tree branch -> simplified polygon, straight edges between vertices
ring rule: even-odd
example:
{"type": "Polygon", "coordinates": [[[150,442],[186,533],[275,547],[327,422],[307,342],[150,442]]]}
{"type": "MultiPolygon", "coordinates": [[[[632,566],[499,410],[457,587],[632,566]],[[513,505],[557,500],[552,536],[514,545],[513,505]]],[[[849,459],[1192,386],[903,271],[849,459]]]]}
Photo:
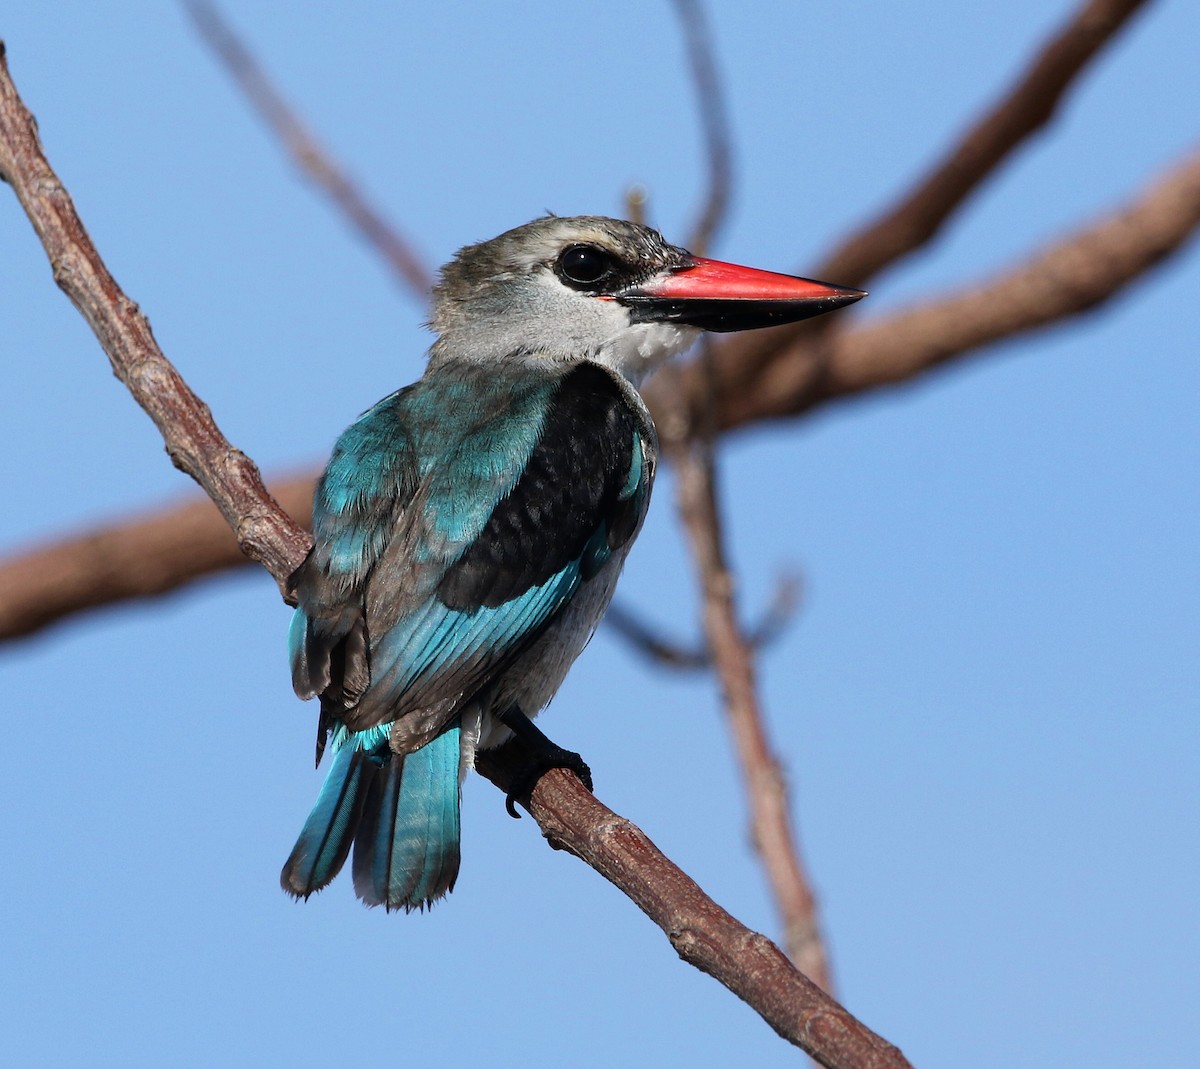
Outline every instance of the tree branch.
{"type": "Polygon", "coordinates": [[[933,239],[948,219],[1012,153],[1053,118],[1080,73],[1147,0],[1088,0],[1038,53],[1006,95],[981,116],[920,181],[874,219],[849,236],[822,260],[817,275],[860,288],[879,272],[933,239]]]}
{"type": "Polygon", "coordinates": [[[698,254],[705,253],[728,212],[732,174],[731,139],[721,86],[716,67],[711,31],[703,6],[696,0],[673,0],[685,36],[690,70],[705,142],[705,155],[708,165],[707,193],[697,221],[687,242],[687,248],[698,254]]]}
{"type": "MultiPolygon", "coordinates": [[[[1128,206],[1057,241],[989,281],[868,323],[840,328],[798,342],[768,367],[747,366],[738,350],[726,345],[714,349],[715,426],[721,433],[767,420],[792,418],[824,404],[899,383],[995,343],[1077,316],[1103,304],[1184,245],[1200,224],[1200,154],[1192,154],[1153,181],[1128,206]]],[[[644,390],[652,413],[657,414],[677,397],[684,397],[682,420],[691,427],[701,420],[707,393],[706,374],[696,360],[656,378],[644,390]]]]}
{"type": "MultiPolygon", "coordinates": [[[[48,545],[41,545],[0,561],[0,641],[30,635],[62,619],[97,607],[169,593],[206,576],[252,563],[244,556],[226,522],[208,498],[195,498],[144,516],[97,528],[48,545]]],[[[272,488],[276,500],[301,528],[309,528],[314,480],[311,475],[274,482],[272,488]]]]}
{"type": "MultiPolygon", "coordinates": [[[[282,585],[303,559],[311,541],[268,494],[252,464],[223,438],[206,409],[159,350],[144,319],[105,268],[77,216],[73,204],[43,154],[32,115],[25,108],[9,76],[3,45],[0,41],[0,176],[14,187],[55,269],[55,277],[87,319],[118,375],[158,425],[173,460],[199,482],[218,503],[244,548],[255,555],[282,585]]],[[[644,834],[597,803],[572,776],[558,772],[543,777],[525,803],[553,843],[570,849],[612,881],[664,927],[684,959],[709,972],[757,1010],[777,1030],[828,1067],[898,1069],[908,1064],[897,1050],[872,1033],[801,976],[768,940],[739,926],[653,848],[644,834]]],[[[503,765],[488,765],[505,783],[503,765]]]]}
{"type": "MultiPolygon", "coordinates": [[[[551,845],[575,854],[625,893],[666,935],[683,960],[712,976],[753,1007],[777,1033],[812,1056],[820,1065],[898,1069],[910,1065],[899,1050],[867,1029],[798,970],[769,939],[745,927],[709,899],[693,880],[663,855],[644,832],[600,803],[571,773],[553,769],[541,778],[530,796],[519,799],[537,821],[551,845]]],[[[477,769],[506,793],[525,765],[515,749],[508,746],[477,754],[477,769]]]]}
{"type": "MultiPolygon", "coordinates": [[[[711,669],[715,663],[706,642],[691,646],[664,636],[637,614],[614,601],[604,616],[603,626],[617,634],[629,644],[634,651],[658,665],[681,670],[696,670],[711,669]]],[[[753,651],[758,652],[772,643],[782,632],[793,618],[800,600],[801,584],[797,577],[785,574],[777,581],[775,593],[769,606],[757,623],[746,630],[746,641],[753,651]]],[[[3,599],[0,597],[0,621],[3,620],[3,599]]],[[[4,573],[0,566],[0,581],[4,573]]]]}
{"type": "MultiPolygon", "coordinates": [[[[764,372],[748,378],[738,356],[727,347],[715,351],[714,365],[717,429],[726,431],[767,420],[796,417],[824,404],[904,382],[995,343],[1060,322],[1101,306],[1179,249],[1191,238],[1200,222],[1200,151],[1195,151],[1162,174],[1124,208],[1062,238],[990,280],[942,298],[863,324],[805,340],[764,372]]],[[[646,391],[653,412],[681,393],[693,420],[702,412],[706,393],[703,368],[693,362],[682,379],[668,383],[652,382],[646,391]]]]}
{"type": "Polygon", "coordinates": [[[700,443],[673,442],[668,450],[677,471],[679,511],[690,541],[703,596],[704,629],[720,683],[728,722],[740,763],[751,812],[751,838],[762,862],[777,907],[783,920],[788,954],[800,970],[822,989],[831,990],[829,966],[819,925],[815,900],[800,855],[790,815],[790,804],[783,766],[771,748],[759,698],[753,650],[738,626],[733,578],[725,554],[715,486],[716,475],[710,448],[700,443]]]}
{"type": "MultiPolygon", "coordinates": [[[[1077,77],[1147,0],[1086,0],[1054,37],[1042,49],[1008,91],[931,167],[926,176],[872,221],[859,228],[822,259],[812,274],[846,285],[862,287],[880,271],[928,243],[977,188],[1022,144],[1051,120],[1077,77]]],[[[844,329],[851,316],[843,315],[835,319],[823,318],[729,339],[719,347],[719,363],[737,366],[742,379],[751,378],[773,363],[788,359],[792,350],[802,342],[844,329]]],[[[666,370],[663,376],[685,382],[693,402],[689,409],[693,420],[699,416],[696,374],[677,367],[666,370]]]]}
{"type": "MultiPolygon", "coordinates": [[[[1196,227],[1190,165],[1186,161],[1139,199],[1134,208],[1086,229],[1052,247],[1046,255],[1059,262],[1059,273],[1042,271],[1038,309],[1030,305],[1026,273],[1020,265],[982,290],[926,305],[862,327],[846,326],[848,316],[829,321],[831,333],[790,339],[773,330],[765,342],[748,335],[717,347],[713,370],[717,393],[716,427],[724,432],[761,420],[799,416],[824,403],[905,380],[1003,338],[1076,314],[1109,298],[1184,242],[1196,227]],[[1106,260],[1088,265],[1083,250],[1099,249],[1106,260]],[[1087,300],[1078,299],[1081,284],[1087,285],[1087,300]]],[[[987,175],[979,161],[1000,161],[1038,126],[1005,120],[1004,116],[1037,114],[1034,86],[1050,86],[1057,95],[1043,111],[1043,123],[1088,61],[1141,4],[1132,0],[1095,0],[1083,6],[1030,66],[1027,74],[920,184],[924,195],[911,194],[824,260],[826,270],[838,269],[838,259],[854,270],[846,250],[863,247],[863,235],[872,231],[898,232],[903,226],[884,226],[883,220],[897,215],[945,218],[975,186],[951,181],[957,158],[974,160],[975,185],[987,175]],[[957,188],[958,199],[936,211],[931,190],[957,188]]],[[[0,639],[26,634],[76,610],[143,594],[147,584],[135,553],[119,553],[120,526],[103,531],[103,543],[113,550],[102,562],[93,556],[94,533],[59,544],[59,560],[75,568],[88,558],[104,566],[91,593],[80,571],[75,594],[67,598],[51,572],[42,588],[29,573],[20,587],[0,584],[0,639]]],[[[194,526],[187,510],[172,508],[159,515],[163,536],[198,563],[174,562],[180,583],[201,576],[200,561],[209,561],[214,571],[237,563],[220,528],[194,526]],[[173,523],[184,529],[167,534],[173,523]]],[[[679,392],[686,396],[685,419],[693,425],[705,405],[704,379],[695,363],[667,368],[645,391],[655,418],[666,431],[668,401],[679,392]]],[[[5,576],[21,573],[32,558],[17,555],[5,567],[5,576]]],[[[142,520],[127,536],[138,544],[142,520]]],[[[165,577],[153,593],[167,589],[165,577]]]]}
{"type": "Polygon", "coordinates": [[[224,438],[208,410],[163,355],[154,338],[148,320],[118,286],[100,258],[74,208],[74,204],[44,156],[32,115],[25,109],[8,74],[3,46],[0,42],[0,177],[12,186],[45,249],[57,283],[88,322],[109,358],[114,372],[158,427],[174,465],[193,477],[213,498],[245,554],[265,566],[282,583],[307,550],[308,536],[293,524],[268,494],[255,465],[224,438]]]}
{"type": "Polygon", "coordinates": [[[268,125],[288,152],[296,166],[322,190],[359,233],[382,257],[397,278],[423,303],[427,301],[432,282],[430,273],[407,241],[367,199],[359,188],[322,148],[275,88],[260,65],[211,3],[206,0],[184,0],[184,4],[200,35],[228,71],[251,105],[268,125]]]}
{"type": "MultiPolygon", "coordinates": [[[[690,542],[701,592],[703,626],[722,693],[724,707],[749,800],[751,835],[784,926],[786,947],[793,962],[823,990],[831,990],[828,962],[817,918],[816,908],[790,817],[790,804],[782,766],[771,747],[759,697],[753,647],[742,632],[736,609],[733,575],[727,560],[717,494],[718,469],[712,413],[715,405],[711,338],[701,342],[700,367],[707,373],[704,417],[697,436],[690,441],[665,435],[668,455],[677,468],[679,513],[690,542]]],[[[701,254],[725,216],[730,199],[730,138],[725,115],[722,87],[716,73],[711,36],[700,5],[694,0],[676,0],[676,7],[688,38],[690,65],[705,137],[709,188],[692,240],[692,249],[701,254]]],[[[667,419],[667,428],[678,426],[680,419],[667,419]]]]}

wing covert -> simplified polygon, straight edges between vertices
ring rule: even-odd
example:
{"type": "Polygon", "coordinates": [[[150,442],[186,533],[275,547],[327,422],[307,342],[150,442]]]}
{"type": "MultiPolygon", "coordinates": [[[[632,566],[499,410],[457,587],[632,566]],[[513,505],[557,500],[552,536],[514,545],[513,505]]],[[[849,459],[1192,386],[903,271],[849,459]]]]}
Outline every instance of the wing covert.
{"type": "MultiPolygon", "coordinates": [[[[474,538],[444,570],[422,605],[398,615],[390,605],[373,613],[372,600],[387,603],[390,584],[383,580],[393,551],[389,549],[370,582],[367,620],[372,639],[372,685],[357,706],[343,716],[354,730],[418,712],[432,732],[453,709],[519,656],[545,629],[578,591],[637,531],[648,502],[654,460],[642,435],[643,425],[608,371],[587,363],[564,375],[544,411],[540,434],[507,492],[496,502],[474,538]],[[390,617],[386,629],[376,622],[390,617]]],[[[412,567],[411,552],[396,564],[412,567]]]]}
{"type": "MultiPolygon", "coordinates": [[[[610,550],[631,538],[647,503],[638,492],[644,477],[644,452],[636,416],[610,374],[595,364],[583,364],[566,375],[555,393],[543,425],[542,433],[513,489],[496,504],[481,532],[441,579],[437,589],[439,599],[450,608],[497,607],[544,582],[582,556],[586,546],[602,527],[610,550]]],[[[590,559],[589,573],[603,563],[590,559]]]]}

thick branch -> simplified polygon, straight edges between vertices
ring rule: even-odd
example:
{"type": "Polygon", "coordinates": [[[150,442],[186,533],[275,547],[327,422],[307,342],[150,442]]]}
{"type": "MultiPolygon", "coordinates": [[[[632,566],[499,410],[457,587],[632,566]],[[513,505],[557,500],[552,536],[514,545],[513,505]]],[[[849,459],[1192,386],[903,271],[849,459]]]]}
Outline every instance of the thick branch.
{"type": "MultiPolygon", "coordinates": [[[[929,242],[981,184],[1022,144],[1051,120],[1077,78],[1146,0],[1086,0],[1052,39],[1042,49],[1008,91],[930,168],[925,177],[873,220],[847,237],[811,271],[814,276],[861,288],[880,271],[929,242]]],[[[836,331],[847,317],[822,319],[731,338],[720,347],[722,363],[737,363],[746,375],[754,374],[774,362],[787,359],[788,351],[800,342],[836,331]]],[[[694,374],[687,386],[694,397],[696,384],[694,374]]]]}
{"type": "MultiPolygon", "coordinates": [[[[805,1050],[822,1066],[889,1067],[898,1069],[909,1064],[900,1051],[867,1029],[800,972],[772,942],[744,926],[709,899],[694,881],[662,854],[644,832],[603,805],[569,773],[555,769],[542,777],[531,795],[521,799],[552,845],[575,854],[625,893],[665,933],[683,960],[710,974],[751,1006],[784,1038],[805,1050]]],[[[477,769],[506,793],[523,766],[523,759],[508,747],[477,755],[477,769]]]]}
{"type": "MultiPolygon", "coordinates": [[[[727,431],[762,421],[801,415],[822,404],[905,381],[992,344],[1065,320],[1103,304],[1184,245],[1200,224],[1200,152],[1176,164],[1123,209],[1061,239],[989,281],[944,298],[865,323],[796,342],[784,357],[754,374],[729,345],[717,348],[713,360],[717,429],[727,431]]],[[[679,375],[653,380],[645,391],[653,413],[671,410],[674,395],[682,394],[690,422],[698,422],[705,407],[705,374],[699,362],[689,363],[679,375]]]]}
{"type": "MultiPolygon", "coordinates": [[[[117,372],[159,426],[173,458],[218,500],[231,526],[281,584],[303,559],[311,540],[265,491],[255,468],[222,437],[205,408],[161,354],[143,318],[108,273],[87,236],[69,198],[42,155],[34,123],[11,82],[0,43],[0,175],[12,185],[30,217],[63,286],[89,322],[117,372]]],[[[901,1067],[908,1064],[897,1050],[867,1030],[800,975],[764,937],[750,933],[707,899],[695,884],[661,856],[635,826],[618,820],[567,774],[558,772],[544,776],[526,802],[552,842],[576,853],[628,894],[641,908],[662,921],[682,957],[713,975],[762,1013],[771,1025],[829,1067],[901,1067]]]]}
{"type": "MultiPolygon", "coordinates": [[[[30,635],[63,618],[104,605],[165,594],[205,576],[250,563],[240,549],[229,527],[209,499],[198,497],[149,515],[106,526],[0,561],[0,640],[30,635]]],[[[272,487],[276,500],[301,528],[309,527],[314,478],[307,476],[277,482],[272,487]]]]}

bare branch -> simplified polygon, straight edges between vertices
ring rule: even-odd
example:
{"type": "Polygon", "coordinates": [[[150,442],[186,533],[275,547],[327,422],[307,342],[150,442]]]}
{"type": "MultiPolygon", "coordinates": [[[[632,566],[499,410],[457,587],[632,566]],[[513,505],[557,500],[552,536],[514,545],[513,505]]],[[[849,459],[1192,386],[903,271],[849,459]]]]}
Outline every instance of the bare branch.
{"type": "MultiPolygon", "coordinates": [[[[212,494],[243,545],[283,584],[307,552],[311,541],[268,494],[253,465],[221,436],[207,411],[160,352],[145,320],[111,277],[88,238],[69,197],[42,154],[34,122],[11,81],[0,42],[0,175],[14,187],[55,269],[55,277],[89,322],[117,373],[160,428],[172,458],[212,494]]],[[[708,900],[690,879],[654,851],[644,834],[597,803],[571,775],[559,771],[543,777],[526,803],[553,843],[572,850],[630,896],[641,909],[663,918],[682,957],[715,977],[762,1013],[768,1022],[828,1067],[904,1067],[903,1057],[801,977],[765,938],[749,932],[708,900]]],[[[492,765],[493,773],[503,776],[503,766],[492,765]]]]}
{"type": "MultiPolygon", "coordinates": [[[[777,362],[767,373],[751,340],[720,346],[712,369],[717,395],[716,426],[725,431],[760,420],[799,415],[827,401],[898,382],[1005,337],[1076,313],[1110,297],[1187,239],[1197,222],[1187,209],[1197,201],[1189,190],[1188,163],[1139,201],[1147,210],[1130,210],[1058,244],[1060,272],[1042,271],[1038,309],[1022,298],[1029,280],[1021,267],[996,280],[972,301],[969,294],[893,316],[874,325],[833,331],[833,337],[809,337],[782,350],[787,338],[768,343],[777,362]],[[1098,249],[1105,259],[1089,265],[1080,250],[1098,249]],[[1080,277],[1088,283],[1083,301],[1080,277]],[[1183,196],[1171,194],[1181,184],[1183,196]]],[[[996,158],[998,146],[1016,147],[1011,134],[1022,126],[1001,120],[1006,113],[1033,114],[1034,85],[1051,84],[1061,96],[1083,65],[1139,5],[1126,0],[1087,4],[1045,50],[1014,90],[959,144],[951,160],[973,144],[975,160],[996,158]]],[[[96,592],[88,593],[81,575],[74,596],[64,598],[50,572],[40,590],[31,573],[26,578],[24,599],[0,606],[0,638],[20,634],[79,608],[139,594],[144,581],[136,575],[118,577],[106,570],[95,575],[96,592]],[[27,627],[18,622],[28,614],[19,602],[41,601],[43,608],[27,627]]],[[[708,402],[698,366],[670,368],[646,391],[657,421],[669,431],[666,399],[678,390],[686,394],[688,423],[693,426],[708,402]]],[[[230,566],[231,560],[195,530],[189,538],[190,516],[173,511],[159,519],[186,529],[168,536],[197,566],[178,561],[175,570],[182,582],[202,573],[198,562],[209,561],[213,569],[230,566]]],[[[909,195],[900,202],[930,204],[928,191],[945,185],[935,177],[955,170],[948,160],[935,167],[923,185],[926,196],[909,195]]],[[[115,554],[119,534],[113,527],[102,540],[115,554]]],[[[211,9],[203,3],[193,3],[193,14],[211,9]]],[[[136,546],[142,535],[135,527],[129,536],[136,546]]],[[[861,235],[841,247],[861,247],[861,235]]],[[[28,559],[18,556],[8,567],[23,565],[28,559]]],[[[825,262],[834,269],[841,251],[825,262]]]]}
{"type": "Polygon", "coordinates": [[[1088,0],[1038,53],[1006,95],[976,121],[926,176],[879,216],[844,240],[820,265],[818,275],[839,280],[843,285],[862,286],[875,274],[931,240],[957,208],[1021,145],[1051,120],[1080,73],[1147,0],[1088,0]]]}
{"type": "Polygon", "coordinates": [[[359,188],[322,148],[277,91],[256,59],[221,16],[215,6],[205,0],[184,0],[184,4],[199,33],[227,69],[250,103],[272,130],[300,170],[322,189],[360,234],[383,258],[397,278],[422,302],[427,302],[432,283],[431,275],[411,246],[368,200],[359,188]]]}
{"type": "Polygon", "coordinates": [[[717,73],[711,31],[705,11],[699,0],[673,0],[686,39],[689,64],[704,136],[708,169],[708,188],[703,208],[686,246],[692,251],[701,255],[708,249],[717,230],[724,220],[729,206],[732,169],[731,140],[723,95],[717,73]]]}
{"type": "Polygon", "coordinates": [[[1200,225],[1200,152],[1195,152],[1162,176],[1126,208],[1068,236],[989,281],[925,305],[920,305],[803,347],[756,380],[745,392],[721,390],[719,425],[724,428],[804,413],[820,404],[903,382],[991,344],[1057,323],[1102,305],[1183,245],[1200,225]]]}
{"type": "MultiPolygon", "coordinates": [[[[816,917],[816,909],[789,816],[789,802],[781,764],[770,748],[758,693],[753,647],[740,630],[733,593],[734,581],[724,550],[716,487],[718,469],[715,451],[715,380],[712,373],[713,347],[708,338],[702,343],[699,364],[704,380],[703,406],[696,435],[690,441],[671,433],[685,421],[677,417],[664,420],[667,453],[678,469],[679,512],[690,542],[701,589],[707,647],[717,673],[750,804],[751,832],[784,926],[789,954],[802,971],[825,990],[830,990],[829,968],[816,917]]],[[[709,186],[705,207],[689,246],[702,253],[729,204],[730,150],[721,86],[717,78],[710,34],[699,0],[675,0],[688,39],[690,64],[708,150],[709,186]]]]}
{"type": "MultiPolygon", "coordinates": [[[[0,641],[30,635],[66,617],[101,606],[165,594],[211,574],[249,564],[226,523],[208,498],[189,500],[145,516],[102,527],[47,545],[41,545],[0,562],[0,641]]],[[[314,480],[311,475],[273,483],[272,490],[279,505],[303,528],[309,527],[314,480]]]]}
{"type": "Polygon", "coordinates": [[[637,653],[658,665],[681,670],[701,670],[711,667],[711,658],[705,646],[688,646],[679,641],[668,638],[654,629],[638,615],[614,600],[610,605],[603,619],[604,627],[618,635],[637,653]]]}
{"type": "MultiPolygon", "coordinates": [[[[0,559],[0,642],[34,634],[77,613],[133,600],[167,594],[212,574],[251,565],[209,499],[199,498],[168,506],[140,517],[128,518],[0,559]]],[[[659,663],[684,670],[710,668],[712,660],[703,645],[693,646],[665,637],[631,611],[614,602],[603,621],[639,653],[659,663]]],[[[778,580],[771,603],[747,633],[750,646],[758,651],[771,645],[791,622],[799,606],[801,585],[797,578],[786,574],[778,580]]],[[[268,481],[273,496],[299,526],[309,529],[315,476],[310,474],[268,481]]]]}
{"type": "MultiPolygon", "coordinates": [[[[813,271],[814,276],[861,288],[880,271],[928,243],[977,188],[1022,144],[1051,120],[1077,77],[1147,0],[1086,0],[1056,35],[1043,47],[1016,82],[930,169],[926,176],[874,219],[839,244],[813,271]]],[[[722,361],[736,361],[748,373],[784,357],[789,348],[799,342],[842,329],[848,318],[844,315],[835,320],[819,319],[730,339],[721,348],[722,361]]]]}
{"type": "Polygon", "coordinates": [[[158,426],[172,461],[207,490],[234,532],[242,551],[265,566],[282,583],[307,550],[308,536],[293,524],[270,497],[254,464],[224,438],[206,406],[190,389],[160,351],[146,318],[121,290],[101,260],[75,210],[71,198],[43,155],[34,118],[24,107],[9,76],[4,54],[0,43],[0,176],[13,187],[49,257],[56,281],[88,322],[109,357],[114,372],[158,426]]]}
{"type": "MultiPolygon", "coordinates": [[[[660,665],[681,670],[699,670],[713,667],[713,659],[706,644],[689,646],[680,641],[666,638],[637,614],[614,601],[604,616],[604,625],[625,640],[636,652],[660,665]]],[[[778,582],[770,604],[758,623],[746,630],[746,642],[751,649],[757,652],[767,647],[779,636],[791,621],[799,605],[801,585],[797,577],[785,575],[778,582]]],[[[0,595],[0,621],[3,621],[4,599],[0,595]]],[[[4,573],[0,565],[0,580],[4,573]]],[[[0,640],[5,636],[0,630],[0,640]]]]}
{"type": "Polygon", "coordinates": [[[628,220],[639,225],[646,225],[646,212],[647,196],[646,189],[638,184],[633,184],[626,190],[624,199],[626,216],[628,220]]]}
{"type": "MultiPolygon", "coordinates": [[[[992,344],[1089,312],[1118,294],[1183,246],[1200,226],[1200,151],[1194,152],[1161,175],[1124,208],[1061,239],[990,280],[954,294],[855,327],[804,341],[764,372],[751,377],[728,347],[717,351],[712,372],[716,379],[716,426],[724,431],[765,420],[795,417],[824,404],[909,380],[992,344]]],[[[647,392],[654,413],[670,404],[674,397],[684,395],[694,420],[705,410],[705,370],[696,362],[673,384],[653,382],[647,392]]]]}
{"type": "MultiPolygon", "coordinates": [[[[538,823],[551,845],[575,854],[625,893],[667,936],[683,960],[709,974],[757,1011],[779,1035],[809,1053],[820,1065],[896,1069],[910,1065],[899,1050],[871,1032],[794,967],[773,942],[747,928],[709,899],[693,880],[663,855],[643,831],[605,807],[570,773],[554,769],[542,777],[530,796],[520,799],[538,823]]],[[[525,761],[509,746],[477,754],[477,768],[506,793],[525,761]]]]}
{"type": "Polygon", "coordinates": [[[675,442],[669,444],[669,454],[677,470],[680,514],[690,541],[703,594],[703,621],[708,644],[720,680],[727,717],[739,759],[751,811],[751,838],[760,856],[783,923],[788,954],[803,973],[825,990],[831,990],[828,962],[820,932],[815,903],[792,826],[788,793],[783,769],[770,744],[759,699],[753,650],[738,628],[733,578],[727,563],[717,503],[716,475],[710,452],[704,444],[675,442]]]}

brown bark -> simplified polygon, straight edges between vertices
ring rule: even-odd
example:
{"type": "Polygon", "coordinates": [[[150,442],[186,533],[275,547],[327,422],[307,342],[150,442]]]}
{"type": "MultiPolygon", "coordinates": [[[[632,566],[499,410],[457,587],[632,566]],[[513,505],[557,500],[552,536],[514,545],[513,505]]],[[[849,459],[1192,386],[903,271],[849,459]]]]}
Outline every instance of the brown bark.
{"type": "MultiPolygon", "coordinates": [[[[1113,39],[1147,0],[1085,0],[1055,35],[1041,49],[1020,76],[946,152],[936,159],[927,174],[872,220],[858,228],[815,266],[806,267],[816,276],[863,289],[875,275],[931,241],[972,195],[1015,151],[1050,122],[1076,80],[1106,44],[1113,39]]],[[[844,325],[844,318],[816,320],[730,339],[722,348],[721,362],[738,366],[742,377],[750,379],[770,364],[790,361],[803,344],[844,325]]],[[[688,375],[692,417],[698,415],[695,374],[688,375]]]]}
{"type": "MultiPolygon", "coordinates": [[[[749,376],[734,351],[724,346],[714,354],[715,401],[713,419],[720,432],[766,421],[799,416],[825,404],[910,380],[995,343],[1071,319],[1112,299],[1185,244],[1200,226],[1200,153],[1192,153],[1155,180],[1126,207],[1059,240],[989,280],[918,306],[801,341],[786,356],[749,376]]],[[[692,420],[704,409],[705,378],[694,363],[678,379],[653,381],[647,392],[653,411],[669,402],[668,391],[683,390],[692,420]]]]}
{"type": "MultiPolygon", "coordinates": [[[[139,518],[129,519],[35,548],[0,561],[0,640],[30,635],[59,620],[87,610],[124,601],[167,594],[201,578],[250,563],[223,517],[208,498],[196,498],[139,518]]],[[[279,504],[300,527],[308,529],[314,478],[309,476],[274,482],[272,488],[279,504]]]]}
{"type": "Polygon", "coordinates": [[[286,565],[303,557],[308,537],[292,524],[267,493],[256,466],[223,437],[207,406],[195,395],[163,355],[154,338],[148,321],[135,303],[124,294],[106,268],[76,212],[72,200],[44,156],[33,117],[24,107],[8,74],[3,48],[0,42],[0,175],[13,189],[45,249],[57,283],[87,321],[108,356],[114,372],[158,427],[173,463],[195,479],[213,498],[245,554],[264,565],[283,585],[286,565]]]}
{"type": "Polygon", "coordinates": [[[832,991],[830,970],[818,919],[816,904],[794,831],[787,785],[782,765],[771,746],[759,694],[754,652],[738,624],[733,578],[724,549],[711,456],[703,445],[676,443],[670,451],[678,476],[679,511],[692,549],[702,593],[704,629],[723,696],[723,702],[749,802],[751,839],[759,856],[783,924],[788,955],[804,975],[825,991],[832,991]]]}
{"type": "MultiPolygon", "coordinates": [[[[644,832],[603,805],[570,773],[555,769],[543,776],[530,795],[519,799],[535,818],[551,845],[575,854],[625,893],[665,933],[681,959],[709,974],[752,1006],[777,1033],[811,1055],[820,1065],[880,1069],[898,1069],[910,1065],[899,1050],[869,1030],[805,976],[771,940],[747,928],[709,899],[693,880],[663,855],[644,832]]],[[[523,767],[523,758],[510,747],[479,754],[477,765],[481,773],[506,792],[523,767]]]]}

